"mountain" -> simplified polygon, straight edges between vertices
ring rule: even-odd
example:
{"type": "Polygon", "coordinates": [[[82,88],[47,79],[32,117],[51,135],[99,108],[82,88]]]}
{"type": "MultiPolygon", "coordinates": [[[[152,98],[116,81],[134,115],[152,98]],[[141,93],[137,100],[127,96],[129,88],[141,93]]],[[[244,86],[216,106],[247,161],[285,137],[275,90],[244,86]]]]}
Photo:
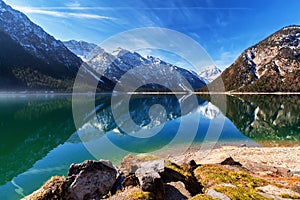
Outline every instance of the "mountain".
{"type": "Polygon", "coordinates": [[[204,69],[204,70],[198,73],[201,78],[202,76],[205,80],[207,84],[212,82],[214,80],[219,76],[221,75],[222,71],[218,68],[215,66],[211,66],[204,69]]]}
{"type": "Polygon", "coordinates": [[[145,58],[136,52],[131,52],[121,48],[119,48],[111,54],[108,53],[104,53],[95,57],[87,62],[98,72],[111,80],[118,82],[121,87],[131,87],[127,84],[123,85],[122,80],[120,83],[120,78],[126,73],[131,70],[134,69],[134,73],[130,73],[128,78],[136,83],[142,83],[147,89],[152,90],[162,89],[162,87],[154,83],[163,80],[164,85],[163,90],[167,88],[176,88],[180,91],[189,91],[198,88],[200,88],[206,85],[203,79],[196,74],[195,72],[184,69],[171,64],[154,57],[148,56],[145,58]],[[190,84],[192,88],[188,88],[190,84]],[[103,66],[107,66],[104,69],[103,66]],[[147,84],[153,82],[153,84],[147,84]]]}
{"type": "Polygon", "coordinates": [[[293,26],[288,26],[276,32],[257,44],[245,50],[230,67],[225,70],[220,77],[211,83],[211,88],[216,88],[213,90],[218,90],[218,84],[221,84],[221,77],[225,85],[226,91],[239,91],[262,92],[276,92],[280,91],[285,92],[300,92],[300,26],[293,26]]]}
{"type": "Polygon", "coordinates": [[[66,47],[75,54],[79,57],[84,61],[86,61],[90,60],[93,56],[94,55],[102,54],[104,51],[104,50],[95,44],[82,41],[71,40],[69,41],[65,41],[63,42],[66,47]]]}
{"type": "Polygon", "coordinates": [[[83,61],[65,47],[63,43],[47,33],[40,27],[29,20],[27,16],[5,4],[2,0],[0,0],[0,47],[1,45],[0,56],[1,60],[0,65],[0,90],[42,90],[46,89],[57,90],[70,90],[73,84],[73,81],[82,62],[83,61]]]}
{"type": "MultiPolygon", "coordinates": [[[[145,84],[144,89],[151,90],[162,89],[162,87],[154,84],[146,84],[153,81],[158,77],[163,77],[165,85],[168,88],[180,87],[180,90],[188,91],[189,89],[183,78],[191,85],[193,89],[200,88],[206,85],[205,80],[194,72],[178,67],[154,57],[148,56],[145,58],[136,52],[131,52],[125,49],[119,48],[111,53],[105,52],[101,47],[95,47],[95,44],[79,41],[71,41],[65,42],[66,46],[74,53],[85,60],[90,67],[94,69],[95,74],[102,75],[114,82],[123,85],[120,81],[121,77],[130,70],[135,69],[135,74],[131,74],[131,79],[145,84]],[[146,67],[144,68],[139,68],[138,66],[146,67]]],[[[127,83],[124,88],[129,86],[127,83]]]]}

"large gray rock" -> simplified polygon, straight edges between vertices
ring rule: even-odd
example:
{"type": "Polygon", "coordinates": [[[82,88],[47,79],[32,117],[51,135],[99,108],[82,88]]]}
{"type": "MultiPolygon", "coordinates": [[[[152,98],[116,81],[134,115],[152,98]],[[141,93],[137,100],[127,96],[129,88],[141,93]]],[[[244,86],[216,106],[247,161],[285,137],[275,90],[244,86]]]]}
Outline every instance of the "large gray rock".
{"type": "Polygon", "coordinates": [[[72,164],[69,170],[67,179],[66,184],[68,192],[67,199],[81,200],[84,199],[99,199],[110,191],[114,184],[116,180],[117,176],[117,171],[110,161],[93,161],[89,160],[79,164],[72,164]]]}
{"type": "Polygon", "coordinates": [[[164,200],[165,198],[165,194],[163,181],[160,175],[159,176],[159,172],[163,172],[164,168],[164,160],[154,160],[156,161],[152,161],[141,163],[141,167],[136,170],[135,175],[139,180],[140,186],[143,191],[149,192],[153,193],[153,194],[157,200],[164,200]]]}
{"type": "Polygon", "coordinates": [[[128,155],[124,157],[121,163],[120,170],[121,171],[125,174],[130,174],[135,173],[137,169],[141,167],[141,164],[146,162],[149,161],[159,160],[161,158],[151,155],[144,154],[136,155],[128,154],[128,155]]]}

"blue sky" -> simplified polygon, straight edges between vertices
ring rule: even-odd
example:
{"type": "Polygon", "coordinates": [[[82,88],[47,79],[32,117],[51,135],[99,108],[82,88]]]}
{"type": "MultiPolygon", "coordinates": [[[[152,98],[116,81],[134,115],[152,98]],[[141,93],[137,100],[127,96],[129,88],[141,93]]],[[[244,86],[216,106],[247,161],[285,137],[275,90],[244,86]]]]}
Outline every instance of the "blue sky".
{"type": "Polygon", "coordinates": [[[239,54],[246,48],[258,42],[277,30],[285,26],[295,24],[300,25],[300,1],[296,0],[283,1],[281,0],[253,0],[249,1],[237,0],[169,0],[162,1],[158,0],[68,0],[64,1],[58,0],[5,0],[6,3],[19,10],[25,13],[31,20],[39,25],[56,38],[62,40],[69,40],[71,39],[82,40],[99,44],[104,40],[115,34],[131,29],[145,27],[162,27],[178,31],[189,36],[198,42],[209,54],[217,66],[223,69],[232,63],[239,54]]]}

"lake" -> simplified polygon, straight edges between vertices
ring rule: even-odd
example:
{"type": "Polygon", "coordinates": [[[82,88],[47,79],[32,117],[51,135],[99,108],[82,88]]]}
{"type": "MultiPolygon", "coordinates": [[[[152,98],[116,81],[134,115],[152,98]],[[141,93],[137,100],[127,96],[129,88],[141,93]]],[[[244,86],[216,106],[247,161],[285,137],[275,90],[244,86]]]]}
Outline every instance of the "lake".
{"type": "Polygon", "coordinates": [[[72,103],[72,95],[49,94],[45,95],[28,95],[0,94],[0,132],[1,136],[0,157],[0,200],[18,199],[29,194],[38,188],[53,175],[66,175],[70,164],[76,162],[81,162],[88,159],[108,159],[117,165],[126,154],[131,153],[175,154],[183,153],[190,145],[200,149],[208,144],[209,148],[221,144],[229,144],[253,146],[287,143],[298,143],[300,139],[300,100],[299,95],[249,95],[227,96],[226,101],[210,100],[209,96],[179,95],[132,95],[128,101],[122,96],[116,96],[108,94],[98,95],[90,102],[85,94],[72,103]],[[94,104],[94,110],[84,110],[86,102],[94,104]],[[74,105],[76,111],[73,117],[74,105]]]}

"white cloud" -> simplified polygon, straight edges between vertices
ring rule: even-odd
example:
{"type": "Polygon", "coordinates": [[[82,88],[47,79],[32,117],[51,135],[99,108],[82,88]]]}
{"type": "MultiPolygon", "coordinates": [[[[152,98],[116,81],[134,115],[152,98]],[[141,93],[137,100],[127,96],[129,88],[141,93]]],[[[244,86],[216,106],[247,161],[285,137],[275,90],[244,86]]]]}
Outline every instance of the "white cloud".
{"type": "Polygon", "coordinates": [[[73,18],[92,19],[97,19],[112,20],[116,20],[116,18],[107,16],[93,14],[83,13],[77,13],[67,12],[55,11],[44,9],[28,7],[18,6],[12,6],[13,8],[25,13],[32,13],[36,14],[47,15],[55,17],[68,18],[73,17],[73,18]]]}

